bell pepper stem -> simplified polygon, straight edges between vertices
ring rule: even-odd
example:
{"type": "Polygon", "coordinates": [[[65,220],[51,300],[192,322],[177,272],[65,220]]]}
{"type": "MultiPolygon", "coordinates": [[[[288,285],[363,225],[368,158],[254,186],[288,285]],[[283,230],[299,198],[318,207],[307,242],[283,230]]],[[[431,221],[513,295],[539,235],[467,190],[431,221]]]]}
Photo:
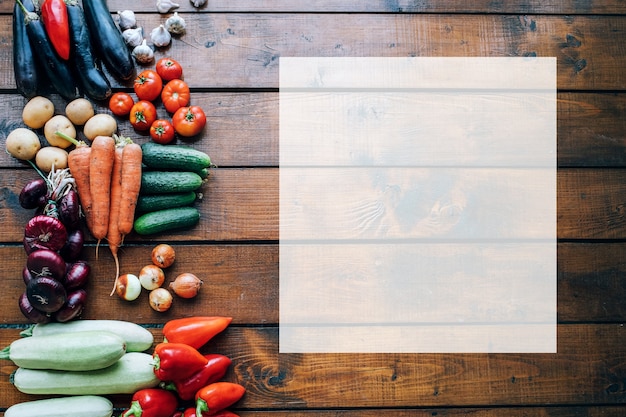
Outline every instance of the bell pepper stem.
{"type": "Polygon", "coordinates": [[[143,411],[139,401],[132,401],[129,409],[120,416],[123,417],[131,417],[129,416],[137,417],[141,417],[143,411]]]}
{"type": "Polygon", "coordinates": [[[204,399],[200,398],[197,400],[196,409],[196,417],[202,417],[205,412],[209,413],[209,409],[208,404],[204,399]]]}

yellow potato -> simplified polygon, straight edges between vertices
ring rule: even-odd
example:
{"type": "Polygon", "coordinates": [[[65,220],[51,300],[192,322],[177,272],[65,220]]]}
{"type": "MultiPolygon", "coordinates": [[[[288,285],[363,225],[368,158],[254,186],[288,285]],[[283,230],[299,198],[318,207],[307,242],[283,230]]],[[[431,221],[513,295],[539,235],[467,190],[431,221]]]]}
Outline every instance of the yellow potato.
{"type": "Polygon", "coordinates": [[[57,170],[63,169],[67,168],[68,162],[68,152],[64,149],[53,146],[48,146],[40,149],[35,156],[35,163],[38,168],[46,173],[51,171],[53,166],[57,170]]]}
{"type": "Polygon", "coordinates": [[[89,119],[95,115],[94,107],[90,101],[86,99],[82,98],[78,98],[68,103],[65,109],[65,116],[75,125],[81,126],[85,124],[89,119]]]}
{"type": "Polygon", "coordinates": [[[76,138],[76,130],[70,119],[62,115],[56,115],[46,122],[44,126],[44,135],[49,144],[64,149],[73,144],[55,133],[59,131],[72,138],[76,138]]]}
{"type": "Polygon", "coordinates": [[[21,160],[29,160],[33,159],[40,149],[41,145],[38,135],[30,129],[24,128],[17,128],[10,132],[6,139],[6,150],[14,157],[21,160]]]}
{"type": "Polygon", "coordinates": [[[102,114],[97,114],[89,119],[85,124],[83,128],[83,132],[85,137],[91,141],[97,136],[111,136],[117,132],[117,122],[114,117],[110,115],[105,113],[100,113],[102,114]]]}
{"type": "Polygon", "coordinates": [[[42,128],[45,124],[54,114],[54,104],[48,98],[41,96],[36,96],[29,100],[22,110],[22,119],[27,126],[34,129],[42,128]]]}

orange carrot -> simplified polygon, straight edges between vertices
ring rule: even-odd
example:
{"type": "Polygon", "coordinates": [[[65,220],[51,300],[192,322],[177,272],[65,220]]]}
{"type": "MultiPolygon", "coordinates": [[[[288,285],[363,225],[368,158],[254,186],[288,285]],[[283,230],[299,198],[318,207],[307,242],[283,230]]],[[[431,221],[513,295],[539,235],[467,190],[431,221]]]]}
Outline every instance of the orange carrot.
{"type": "Polygon", "coordinates": [[[131,141],[124,146],[123,155],[122,180],[121,179],[122,193],[122,197],[119,214],[118,227],[123,239],[128,234],[133,230],[135,211],[141,184],[142,158],[142,151],[141,146],[131,141]]]}
{"type": "Polygon", "coordinates": [[[115,141],[112,137],[104,136],[97,136],[92,142],[91,149],[90,168],[90,172],[89,176],[92,201],[92,207],[93,225],[90,230],[94,238],[99,242],[107,236],[109,222],[109,218],[111,186],[111,179],[115,157],[115,141]]]}
{"type": "Polygon", "coordinates": [[[93,222],[92,209],[92,198],[90,188],[89,176],[91,148],[84,143],[79,145],[68,154],[68,166],[75,181],[76,190],[80,199],[81,209],[87,223],[87,227],[91,230],[93,222]]]}
{"type": "MultiPolygon", "coordinates": [[[[117,284],[120,269],[119,264],[118,252],[122,242],[122,236],[118,227],[118,221],[120,210],[120,205],[122,197],[122,167],[123,145],[117,144],[114,154],[114,163],[111,177],[109,211],[109,220],[107,234],[107,239],[110,251],[115,261],[116,269],[115,285],[117,284]]],[[[115,292],[115,287],[114,288],[112,294],[115,292]]]]}

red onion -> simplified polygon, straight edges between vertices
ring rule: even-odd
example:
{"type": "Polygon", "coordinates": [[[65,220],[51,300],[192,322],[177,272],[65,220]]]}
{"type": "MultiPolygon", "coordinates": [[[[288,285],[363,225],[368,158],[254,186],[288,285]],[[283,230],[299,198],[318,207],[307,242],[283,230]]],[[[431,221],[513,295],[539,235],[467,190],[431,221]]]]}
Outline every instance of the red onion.
{"type": "Polygon", "coordinates": [[[34,308],[28,299],[26,293],[23,293],[19,298],[18,302],[20,310],[24,316],[28,319],[33,323],[40,324],[48,323],[52,320],[50,316],[34,308]]]}
{"type": "Polygon", "coordinates": [[[42,178],[36,178],[25,185],[21,191],[19,197],[19,202],[21,207],[27,209],[34,209],[40,206],[41,201],[47,201],[48,185],[46,181],[42,178]]]}
{"type": "Polygon", "coordinates": [[[83,287],[87,283],[88,279],[91,269],[89,264],[85,261],[79,260],[70,265],[67,270],[63,284],[67,290],[72,290],[77,289],[83,287]]]}
{"type": "Polygon", "coordinates": [[[25,284],[28,285],[28,284],[33,278],[33,276],[29,270],[27,266],[25,266],[22,271],[22,277],[23,279],[25,284]]]}
{"type": "Polygon", "coordinates": [[[39,249],[49,249],[55,251],[59,251],[65,244],[67,240],[67,229],[60,220],[54,217],[45,215],[37,215],[30,219],[25,228],[24,241],[24,246],[27,254],[39,249]]]}
{"type": "Polygon", "coordinates": [[[87,294],[85,290],[81,289],[68,293],[66,302],[54,315],[55,320],[59,322],[66,322],[74,319],[78,317],[82,313],[87,298],[87,294]]]}
{"type": "Polygon", "coordinates": [[[74,189],[70,189],[64,196],[59,199],[57,209],[59,214],[59,218],[68,230],[73,230],[79,227],[80,221],[80,206],[78,194],[74,189]]]}
{"type": "Polygon", "coordinates": [[[54,251],[47,249],[42,249],[30,253],[27,258],[26,265],[33,278],[48,277],[58,280],[61,280],[64,276],[66,272],[66,264],[61,255],[54,251]]]}
{"type": "Polygon", "coordinates": [[[60,251],[61,256],[68,262],[74,261],[80,257],[83,248],[84,242],[84,232],[79,228],[69,231],[66,243],[60,251]]]}
{"type": "Polygon", "coordinates": [[[26,293],[28,300],[34,308],[46,313],[52,313],[57,311],[65,304],[67,297],[67,293],[63,285],[57,280],[47,277],[42,277],[31,280],[27,286],[26,293]]]}

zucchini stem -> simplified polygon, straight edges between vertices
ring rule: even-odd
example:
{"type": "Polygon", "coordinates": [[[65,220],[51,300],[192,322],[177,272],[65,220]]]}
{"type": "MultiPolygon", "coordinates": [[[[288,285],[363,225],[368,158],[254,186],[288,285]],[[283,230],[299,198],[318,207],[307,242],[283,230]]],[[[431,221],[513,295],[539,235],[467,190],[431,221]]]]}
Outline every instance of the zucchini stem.
{"type": "Polygon", "coordinates": [[[0,359],[10,360],[10,346],[8,346],[0,350],[0,359]]]}

